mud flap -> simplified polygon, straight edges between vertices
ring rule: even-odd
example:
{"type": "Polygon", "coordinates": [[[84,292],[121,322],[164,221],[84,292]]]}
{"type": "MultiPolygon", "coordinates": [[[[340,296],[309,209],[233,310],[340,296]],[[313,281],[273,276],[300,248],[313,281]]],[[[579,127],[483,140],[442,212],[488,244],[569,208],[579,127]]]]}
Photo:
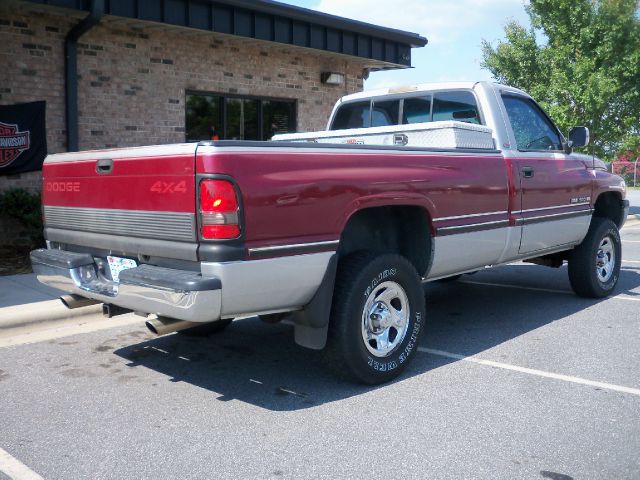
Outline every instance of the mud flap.
{"type": "Polygon", "coordinates": [[[328,328],[331,312],[333,293],[337,268],[337,255],[333,255],[330,260],[323,278],[321,285],[312,299],[303,310],[299,311],[293,313],[292,317],[295,327],[294,335],[296,344],[311,349],[320,350],[326,346],[328,328]]]}

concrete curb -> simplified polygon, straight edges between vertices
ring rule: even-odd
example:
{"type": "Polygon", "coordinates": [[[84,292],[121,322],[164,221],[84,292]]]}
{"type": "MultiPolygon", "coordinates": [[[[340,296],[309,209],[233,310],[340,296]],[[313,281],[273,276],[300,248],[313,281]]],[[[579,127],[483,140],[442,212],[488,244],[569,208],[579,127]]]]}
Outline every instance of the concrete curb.
{"type": "Polygon", "coordinates": [[[102,309],[101,304],[94,305],[73,309],[69,309],[62,304],[59,300],[52,300],[0,308],[0,329],[13,328],[44,322],[54,321],[87,315],[92,314],[101,313],[102,309]]]}
{"type": "Polygon", "coordinates": [[[640,223],[640,215],[636,214],[632,214],[628,215],[627,219],[623,228],[624,229],[625,227],[639,225],[640,223]]]}

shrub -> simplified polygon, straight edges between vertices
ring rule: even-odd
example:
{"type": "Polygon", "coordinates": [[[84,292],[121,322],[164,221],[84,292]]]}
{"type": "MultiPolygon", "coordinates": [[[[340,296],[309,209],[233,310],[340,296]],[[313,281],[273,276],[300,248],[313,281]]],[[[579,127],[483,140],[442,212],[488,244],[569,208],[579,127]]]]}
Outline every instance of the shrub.
{"type": "Polygon", "coordinates": [[[39,194],[33,194],[21,189],[13,189],[0,194],[0,215],[16,219],[25,227],[26,233],[31,240],[32,246],[39,246],[44,244],[41,206],[41,199],[39,194]]]}

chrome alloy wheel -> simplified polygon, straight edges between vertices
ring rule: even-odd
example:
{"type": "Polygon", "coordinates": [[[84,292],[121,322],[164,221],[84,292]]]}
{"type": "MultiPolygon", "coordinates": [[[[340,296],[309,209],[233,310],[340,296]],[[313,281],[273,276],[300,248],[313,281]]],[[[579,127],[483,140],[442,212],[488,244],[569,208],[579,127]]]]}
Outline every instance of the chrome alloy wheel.
{"type": "Polygon", "coordinates": [[[410,318],[410,311],[408,297],[403,287],[398,283],[391,281],[386,281],[376,286],[369,295],[363,309],[362,320],[362,337],[368,352],[377,357],[385,357],[391,354],[403,340],[407,332],[410,318]]]}
{"type": "Polygon", "coordinates": [[[615,255],[615,249],[613,239],[609,236],[605,236],[600,243],[596,256],[596,269],[597,277],[601,283],[605,283],[610,279],[615,269],[616,260],[615,255]]]}

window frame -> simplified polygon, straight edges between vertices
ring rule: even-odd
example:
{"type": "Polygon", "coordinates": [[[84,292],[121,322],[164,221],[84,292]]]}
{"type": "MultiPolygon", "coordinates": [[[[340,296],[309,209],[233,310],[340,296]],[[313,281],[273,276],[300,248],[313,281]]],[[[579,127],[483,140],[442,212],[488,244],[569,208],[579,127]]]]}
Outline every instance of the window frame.
{"type": "MultiPolygon", "coordinates": [[[[186,89],[184,99],[185,132],[184,133],[185,142],[198,142],[204,140],[187,140],[187,96],[193,95],[213,97],[217,97],[221,99],[221,104],[219,116],[219,122],[221,126],[220,131],[226,138],[226,112],[227,104],[226,99],[230,98],[254,100],[258,100],[258,127],[260,138],[263,138],[264,129],[263,108],[263,101],[273,101],[284,102],[293,104],[293,117],[291,123],[295,132],[298,127],[298,99],[294,98],[287,98],[267,96],[253,95],[234,94],[219,92],[186,89]]],[[[263,142],[268,140],[259,140],[263,142]]]]}
{"type": "Polygon", "coordinates": [[[564,145],[566,144],[566,139],[560,130],[544,110],[532,97],[505,90],[500,90],[500,97],[512,137],[512,141],[515,146],[517,151],[525,153],[529,152],[542,153],[540,152],[553,153],[565,153],[564,145]],[[511,120],[504,99],[506,97],[511,97],[532,105],[534,110],[540,113],[542,118],[547,122],[556,133],[560,141],[560,149],[523,149],[519,148],[511,120]]]}

